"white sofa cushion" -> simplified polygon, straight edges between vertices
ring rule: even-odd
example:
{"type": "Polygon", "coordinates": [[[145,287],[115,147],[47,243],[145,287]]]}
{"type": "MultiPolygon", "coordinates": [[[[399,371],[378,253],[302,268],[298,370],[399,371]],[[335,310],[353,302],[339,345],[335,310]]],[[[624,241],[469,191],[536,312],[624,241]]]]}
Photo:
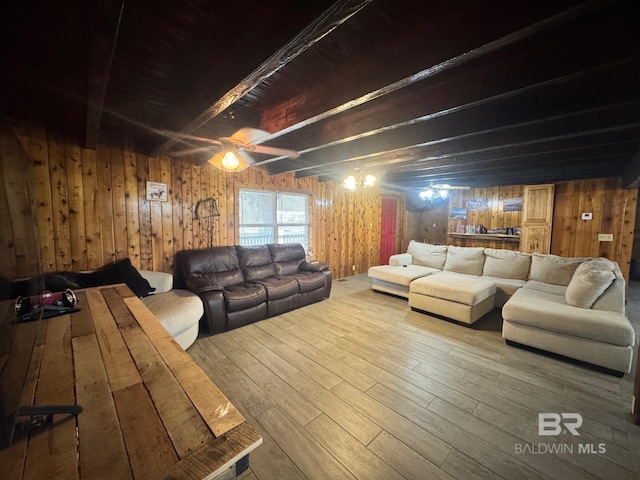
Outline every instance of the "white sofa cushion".
{"type": "Polygon", "coordinates": [[[539,328],[544,330],[566,334],[621,346],[633,346],[635,342],[635,332],[628,319],[622,314],[606,311],[599,311],[591,309],[581,309],[568,305],[563,295],[557,295],[526,288],[522,288],[515,293],[502,309],[502,315],[505,321],[539,328]]]}
{"type": "Polygon", "coordinates": [[[596,301],[612,283],[615,279],[614,268],[614,264],[610,261],[604,258],[586,260],[577,267],[571,280],[567,287],[565,298],[568,304],[576,307],[585,308],[591,308],[596,301]]]}
{"type": "Polygon", "coordinates": [[[576,269],[583,261],[587,260],[587,258],[562,257],[550,254],[532,253],[531,270],[529,276],[530,280],[559,285],[567,286],[570,282],[576,269]]]}
{"type": "Polygon", "coordinates": [[[485,258],[484,251],[484,247],[459,247],[450,245],[448,248],[446,259],[443,270],[472,275],[482,275],[485,258]]]}
{"type": "Polygon", "coordinates": [[[520,280],[527,281],[531,263],[531,254],[514,251],[488,248],[484,248],[485,260],[482,273],[483,276],[520,280]]]}
{"type": "Polygon", "coordinates": [[[418,294],[472,306],[476,305],[494,295],[496,290],[495,283],[476,277],[451,274],[447,272],[441,272],[414,280],[410,285],[410,294],[418,294]]]}
{"type": "Polygon", "coordinates": [[[412,255],[412,263],[415,265],[424,266],[442,270],[447,259],[447,246],[441,245],[435,245],[418,242],[411,240],[406,251],[412,255]]]}

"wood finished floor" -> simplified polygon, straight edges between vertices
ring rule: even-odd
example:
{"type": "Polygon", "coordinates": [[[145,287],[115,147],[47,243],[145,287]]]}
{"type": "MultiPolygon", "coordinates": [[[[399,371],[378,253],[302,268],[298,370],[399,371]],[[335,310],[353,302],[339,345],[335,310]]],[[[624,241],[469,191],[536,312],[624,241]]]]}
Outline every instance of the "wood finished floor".
{"type": "MultiPolygon", "coordinates": [[[[492,312],[470,328],[411,311],[405,300],[372,292],[366,274],[334,282],[331,299],[221,335],[199,338],[188,352],[263,437],[264,443],[250,455],[250,469],[239,477],[245,480],[348,479],[370,480],[432,479],[640,479],[640,427],[631,424],[630,414],[633,374],[620,379],[506,345],[500,335],[501,321],[499,311],[492,312]],[[577,412],[585,418],[578,438],[565,433],[557,437],[538,437],[537,417],[542,412],[577,412]],[[605,445],[606,454],[579,453],[579,444],[605,445]],[[552,447],[556,453],[542,453],[552,447]]],[[[640,283],[631,282],[627,312],[638,333],[640,329],[640,283]]]]}

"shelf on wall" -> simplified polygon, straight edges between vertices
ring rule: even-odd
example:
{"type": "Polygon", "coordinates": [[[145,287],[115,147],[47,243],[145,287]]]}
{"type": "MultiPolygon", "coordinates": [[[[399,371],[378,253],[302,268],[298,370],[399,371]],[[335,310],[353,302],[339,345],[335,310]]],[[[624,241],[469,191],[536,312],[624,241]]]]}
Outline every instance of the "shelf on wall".
{"type": "Polygon", "coordinates": [[[449,232],[448,235],[455,238],[469,238],[481,240],[500,240],[505,242],[509,242],[520,243],[520,235],[492,234],[483,234],[461,233],[449,232]]]}

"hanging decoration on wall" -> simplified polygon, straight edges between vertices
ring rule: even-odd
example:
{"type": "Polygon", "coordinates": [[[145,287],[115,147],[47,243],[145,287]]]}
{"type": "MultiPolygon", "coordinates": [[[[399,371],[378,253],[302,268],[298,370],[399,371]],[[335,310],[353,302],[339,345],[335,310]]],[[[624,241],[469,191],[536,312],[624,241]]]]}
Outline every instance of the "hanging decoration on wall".
{"type": "Polygon", "coordinates": [[[208,247],[213,247],[214,229],[214,218],[220,216],[215,198],[210,197],[197,202],[194,210],[194,220],[198,220],[200,226],[200,230],[204,241],[204,245],[208,247]]]}
{"type": "Polygon", "coordinates": [[[486,198],[470,198],[468,201],[468,210],[477,211],[483,211],[487,210],[488,206],[488,199],[486,198]]]}
{"type": "Polygon", "coordinates": [[[146,181],[146,199],[152,201],[160,201],[164,202],[168,200],[168,185],[165,183],[146,181]]]}
{"type": "Polygon", "coordinates": [[[503,199],[502,204],[504,212],[515,211],[522,211],[523,207],[523,197],[516,197],[514,198],[507,198],[503,199]]]}

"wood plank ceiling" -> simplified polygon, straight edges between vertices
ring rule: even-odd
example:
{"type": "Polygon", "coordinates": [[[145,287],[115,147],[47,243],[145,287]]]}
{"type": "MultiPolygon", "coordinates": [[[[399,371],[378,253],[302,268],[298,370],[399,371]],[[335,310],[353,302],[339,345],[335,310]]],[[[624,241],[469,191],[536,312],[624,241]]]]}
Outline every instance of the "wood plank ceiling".
{"type": "Polygon", "coordinates": [[[628,186],[638,186],[640,128],[640,15],[632,0],[609,1],[543,0],[535,2],[446,0],[351,0],[303,2],[292,0],[98,0],[33,0],[1,6],[2,64],[0,108],[7,116],[35,120],[72,135],[93,148],[102,130],[117,130],[134,137],[145,153],[160,153],[201,163],[204,155],[185,155],[195,144],[179,140],[176,133],[218,138],[248,125],[273,133],[263,144],[297,150],[298,159],[256,156],[271,174],[294,172],[297,177],[313,176],[340,181],[356,166],[376,175],[383,186],[414,192],[434,183],[476,186],[522,184],[621,175],[628,186]]]}

